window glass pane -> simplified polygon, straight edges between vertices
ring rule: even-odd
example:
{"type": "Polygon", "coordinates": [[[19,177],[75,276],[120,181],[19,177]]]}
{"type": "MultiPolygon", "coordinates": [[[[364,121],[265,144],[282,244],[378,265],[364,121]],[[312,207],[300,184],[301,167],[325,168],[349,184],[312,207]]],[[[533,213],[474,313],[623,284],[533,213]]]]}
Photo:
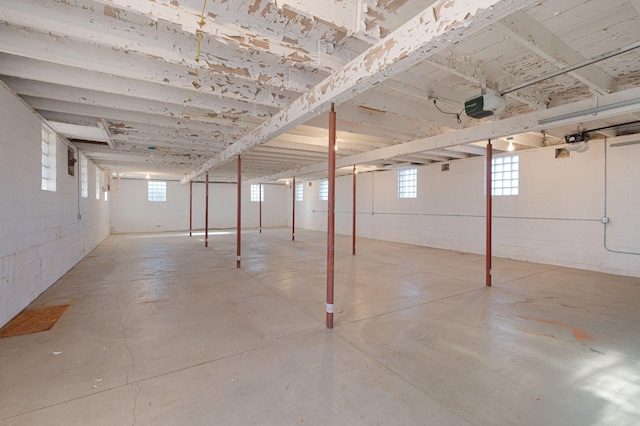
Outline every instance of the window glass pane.
{"type": "Polygon", "coordinates": [[[250,188],[250,200],[251,202],[255,202],[264,201],[264,190],[261,184],[252,184],[250,188]]]}
{"type": "Polygon", "coordinates": [[[148,201],[153,202],[166,202],[166,181],[148,181],[148,201]]]}
{"type": "Polygon", "coordinates": [[[407,169],[398,170],[398,190],[397,194],[398,198],[417,198],[417,168],[411,168],[407,169]]]}
{"type": "Polygon", "coordinates": [[[80,172],[81,180],[81,193],[83,198],[88,198],[88,171],[87,158],[83,155],[81,155],[80,160],[80,164],[81,168],[80,172]]]}
{"type": "Polygon", "coordinates": [[[296,186],[296,201],[303,201],[304,191],[304,184],[302,183],[297,183],[296,186]]]}
{"type": "Polygon", "coordinates": [[[503,196],[514,195],[518,195],[519,173],[518,167],[519,163],[519,155],[513,155],[511,156],[499,157],[492,159],[492,169],[491,173],[492,185],[492,195],[503,196]]]}
{"type": "Polygon", "coordinates": [[[328,180],[326,179],[320,181],[319,194],[319,199],[325,201],[329,200],[328,199],[328,180]]]}
{"type": "Polygon", "coordinates": [[[41,133],[41,190],[56,191],[56,135],[43,126],[41,133]]]}
{"type": "Polygon", "coordinates": [[[98,169],[96,169],[95,176],[96,182],[95,186],[96,190],[96,199],[99,200],[100,200],[100,170],[98,169]]]}

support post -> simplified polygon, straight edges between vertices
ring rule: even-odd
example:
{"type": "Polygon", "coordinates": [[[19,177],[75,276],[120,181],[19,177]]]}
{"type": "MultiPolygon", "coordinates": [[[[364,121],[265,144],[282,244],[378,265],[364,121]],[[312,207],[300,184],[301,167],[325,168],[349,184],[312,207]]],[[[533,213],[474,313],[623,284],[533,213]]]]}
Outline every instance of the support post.
{"type": "Polygon", "coordinates": [[[292,184],[292,235],[292,241],[295,241],[295,218],[296,196],[296,181],[295,177],[293,177],[292,184]]]}
{"type": "Polygon", "coordinates": [[[352,189],[353,197],[353,204],[352,211],[353,209],[352,224],[352,255],[356,255],[356,207],[357,209],[356,200],[356,180],[357,172],[355,164],[353,167],[353,191],[352,189]]]}
{"type": "Polygon", "coordinates": [[[491,275],[492,263],[492,146],[490,138],[486,148],[486,253],[485,251],[486,256],[485,279],[487,287],[491,287],[492,283],[491,281],[492,277],[491,275]]]}
{"type": "Polygon", "coordinates": [[[241,267],[241,156],[238,156],[237,185],[237,256],[236,267],[239,268],[241,267]]]}
{"type": "Polygon", "coordinates": [[[327,239],[327,291],[326,314],[326,326],[329,330],[333,328],[334,294],[334,260],[335,256],[334,249],[335,236],[334,232],[335,206],[335,157],[336,135],[336,114],[334,110],[334,105],[332,102],[329,117],[329,132],[328,155],[328,216],[327,239]]]}
{"type": "Polygon", "coordinates": [[[259,233],[262,233],[262,205],[263,191],[263,187],[261,182],[259,185],[259,233]]]}
{"type": "Polygon", "coordinates": [[[206,172],[205,177],[206,181],[205,186],[205,194],[206,192],[205,199],[205,247],[208,247],[208,233],[209,227],[208,229],[209,207],[209,174],[210,173],[206,172]]]}
{"type": "Polygon", "coordinates": [[[190,197],[190,217],[189,224],[190,222],[189,234],[190,238],[192,236],[193,224],[193,181],[189,181],[190,197]]]}

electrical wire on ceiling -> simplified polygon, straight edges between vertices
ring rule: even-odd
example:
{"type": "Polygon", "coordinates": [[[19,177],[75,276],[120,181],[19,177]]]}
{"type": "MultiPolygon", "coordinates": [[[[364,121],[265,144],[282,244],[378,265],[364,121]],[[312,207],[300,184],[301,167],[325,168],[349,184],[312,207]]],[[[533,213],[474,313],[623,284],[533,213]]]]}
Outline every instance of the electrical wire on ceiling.
{"type": "Polygon", "coordinates": [[[437,104],[437,100],[435,99],[433,99],[433,103],[436,109],[442,113],[448,115],[452,115],[456,117],[456,120],[458,124],[461,124],[462,123],[461,119],[461,115],[464,111],[464,109],[459,113],[448,112],[441,109],[437,104]]]}

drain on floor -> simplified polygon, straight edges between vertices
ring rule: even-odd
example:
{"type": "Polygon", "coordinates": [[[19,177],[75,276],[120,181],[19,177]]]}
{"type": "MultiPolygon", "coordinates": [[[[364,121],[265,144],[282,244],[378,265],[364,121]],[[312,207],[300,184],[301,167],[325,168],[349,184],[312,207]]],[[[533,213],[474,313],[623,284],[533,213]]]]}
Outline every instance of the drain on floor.
{"type": "Polygon", "coordinates": [[[39,332],[49,330],[59,319],[70,305],[55,306],[24,310],[3,327],[0,330],[0,338],[9,337],[39,332]]]}

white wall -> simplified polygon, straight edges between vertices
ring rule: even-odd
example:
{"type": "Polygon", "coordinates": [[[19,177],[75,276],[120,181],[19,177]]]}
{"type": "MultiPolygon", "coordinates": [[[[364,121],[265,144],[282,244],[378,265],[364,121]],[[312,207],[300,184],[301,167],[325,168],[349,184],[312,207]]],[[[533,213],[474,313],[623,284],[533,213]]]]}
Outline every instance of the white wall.
{"type": "MultiPolygon", "coordinates": [[[[555,159],[556,146],[520,151],[520,196],[493,197],[493,248],[495,256],[585,269],[625,275],[640,276],[640,168],[640,144],[608,147],[607,215],[611,221],[606,227],[608,250],[604,245],[605,226],[599,221],[605,214],[605,177],[604,140],[592,140],[588,151],[581,153],[572,152],[569,158],[555,159]],[[616,253],[612,251],[632,252],[637,254],[616,253]]],[[[440,164],[420,167],[418,171],[418,199],[397,199],[397,171],[357,174],[357,235],[372,238],[475,253],[485,253],[485,239],[484,156],[450,162],[450,170],[442,173],[440,164]]],[[[327,202],[318,200],[318,180],[305,183],[304,202],[296,202],[296,227],[326,231],[327,202]]],[[[338,177],[336,187],[336,233],[351,234],[352,177],[338,177]]]]}
{"type": "MultiPolygon", "coordinates": [[[[150,232],[189,230],[189,216],[190,196],[188,184],[182,185],[176,181],[167,181],[167,202],[148,202],[147,197],[147,180],[121,179],[119,191],[112,191],[111,229],[112,233],[150,232]]],[[[209,229],[235,228],[237,219],[236,206],[237,184],[217,183],[209,183],[209,229]]],[[[264,199],[262,206],[263,228],[286,226],[286,203],[284,198],[286,193],[285,185],[263,185],[264,199]]],[[[257,228],[259,224],[259,203],[250,201],[250,186],[242,185],[242,228],[257,228]]],[[[193,185],[193,229],[205,229],[205,183],[196,181],[193,185]]],[[[112,189],[118,184],[113,182],[112,189]]]]}
{"type": "Polygon", "coordinates": [[[0,83],[0,201],[0,326],[5,324],[78,262],[109,234],[109,207],[102,194],[99,202],[95,196],[95,166],[89,161],[89,197],[80,199],[80,211],[83,219],[78,220],[78,198],[79,160],[76,164],[75,177],[69,176],[67,172],[67,146],[65,141],[58,137],[56,145],[57,169],[57,191],[53,192],[41,190],[41,119],[4,85],[0,83]]]}

